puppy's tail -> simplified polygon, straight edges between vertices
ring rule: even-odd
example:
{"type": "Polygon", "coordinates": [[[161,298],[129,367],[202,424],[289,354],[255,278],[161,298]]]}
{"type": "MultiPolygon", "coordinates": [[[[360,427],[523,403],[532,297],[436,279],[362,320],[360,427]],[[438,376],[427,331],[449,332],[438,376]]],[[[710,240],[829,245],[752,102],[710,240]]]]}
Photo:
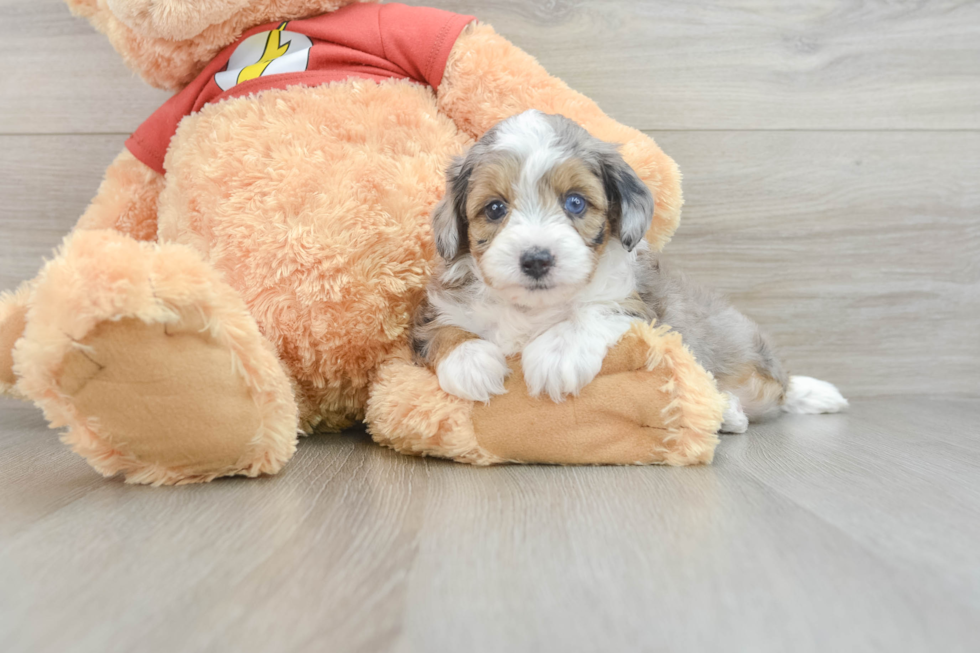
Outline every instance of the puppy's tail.
{"type": "Polygon", "coordinates": [[[849,406],[848,402],[835,386],[827,382],[810,377],[802,376],[791,376],[780,410],[790,413],[803,414],[836,413],[849,406]]]}

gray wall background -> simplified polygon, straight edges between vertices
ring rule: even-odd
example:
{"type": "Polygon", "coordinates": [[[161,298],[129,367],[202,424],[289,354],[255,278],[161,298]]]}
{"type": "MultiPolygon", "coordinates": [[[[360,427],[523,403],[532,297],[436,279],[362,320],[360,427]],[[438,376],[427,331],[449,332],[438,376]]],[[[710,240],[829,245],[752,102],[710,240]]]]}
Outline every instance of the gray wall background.
{"type": "MultiPolygon", "coordinates": [[[[831,379],[851,397],[903,393],[980,396],[980,3],[937,0],[913,3],[750,0],[713,5],[691,2],[637,2],[621,0],[471,1],[429,0],[426,4],[477,15],[539,59],[553,73],[596,100],[611,115],[652,135],[683,168],[687,201],[680,230],[667,249],[668,257],[697,280],[722,290],[770,332],[792,371],[831,379]]],[[[0,78],[0,289],[11,288],[34,273],[84,209],[126,136],[168,97],[132,76],[105,40],[81,20],[72,18],[60,0],[0,0],[0,59],[5,63],[0,78]]]]}

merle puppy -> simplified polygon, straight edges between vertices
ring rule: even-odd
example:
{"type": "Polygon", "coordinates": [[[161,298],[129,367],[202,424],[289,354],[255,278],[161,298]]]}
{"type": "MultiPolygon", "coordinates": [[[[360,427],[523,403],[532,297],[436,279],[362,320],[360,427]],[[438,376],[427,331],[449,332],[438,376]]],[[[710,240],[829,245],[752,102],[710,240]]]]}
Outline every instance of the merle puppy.
{"type": "Polygon", "coordinates": [[[507,356],[521,353],[524,377],[531,395],[546,393],[555,401],[577,392],[596,376],[607,352],[636,319],[654,320],[678,330],[700,364],[712,373],[729,400],[722,431],[744,432],[749,421],[779,409],[802,413],[836,412],[848,404],[832,384],[807,377],[788,377],[760,328],[719,296],[668,271],[643,240],[655,210],[652,194],[611,144],[595,139],[570,119],[531,110],[500,122],[449,168],[446,198],[434,210],[433,225],[440,262],[414,321],[413,344],[419,360],[434,370],[444,391],[479,402],[504,392],[507,356]]]}

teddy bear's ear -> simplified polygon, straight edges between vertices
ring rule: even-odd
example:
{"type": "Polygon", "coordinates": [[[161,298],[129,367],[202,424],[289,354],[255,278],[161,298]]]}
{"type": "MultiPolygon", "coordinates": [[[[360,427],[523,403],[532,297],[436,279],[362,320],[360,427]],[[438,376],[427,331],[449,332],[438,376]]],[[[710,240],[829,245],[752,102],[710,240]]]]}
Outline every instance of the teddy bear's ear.
{"type": "MultiPolygon", "coordinates": [[[[240,10],[250,4],[253,0],[104,0],[107,7],[117,19],[139,34],[152,38],[159,38],[176,41],[189,39],[201,33],[209,26],[224,22],[240,10]]],[[[95,0],[68,0],[70,6],[96,4],[95,0]]],[[[84,8],[77,11],[84,14],[84,8]]]]}

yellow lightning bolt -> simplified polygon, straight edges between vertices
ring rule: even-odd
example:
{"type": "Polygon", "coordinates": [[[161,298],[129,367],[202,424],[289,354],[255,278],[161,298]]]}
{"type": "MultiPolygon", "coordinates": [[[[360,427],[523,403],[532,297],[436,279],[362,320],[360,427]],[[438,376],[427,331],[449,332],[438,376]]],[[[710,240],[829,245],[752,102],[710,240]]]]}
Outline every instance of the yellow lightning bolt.
{"type": "Polygon", "coordinates": [[[289,49],[289,43],[281,45],[281,35],[288,22],[283,22],[279,27],[269,33],[266,44],[264,53],[258,62],[250,65],[242,69],[237,80],[238,84],[261,76],[272,61],[284,55],[289,49]]]}

